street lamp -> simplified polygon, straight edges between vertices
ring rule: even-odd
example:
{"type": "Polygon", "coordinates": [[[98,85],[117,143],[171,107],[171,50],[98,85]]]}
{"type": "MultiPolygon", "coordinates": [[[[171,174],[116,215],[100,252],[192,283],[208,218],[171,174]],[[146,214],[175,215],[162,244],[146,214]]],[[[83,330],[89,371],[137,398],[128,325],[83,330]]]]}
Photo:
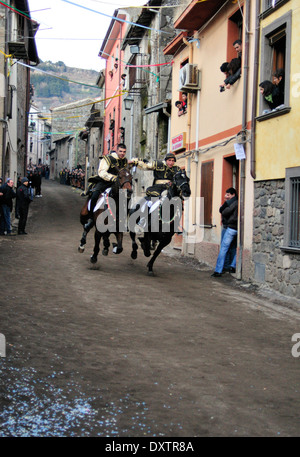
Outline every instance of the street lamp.
{"type": "Polygon", "coordinates": [[[134,100],[132,96],[130,95],[128,95],[124,100],[125,111],[126,110],[131,110],[132,106],[133,106],[134,100]]]}
{"type": "Polygon", "coordinates": [[[133,143],[133,116],[134,98],[130,95],[129,95],[125,98],[124,99],[124,104],[125,110],[130,110],[131,112],[130,132],[130,150],[129,157],[130,161],[132,159],[133,143]]]}

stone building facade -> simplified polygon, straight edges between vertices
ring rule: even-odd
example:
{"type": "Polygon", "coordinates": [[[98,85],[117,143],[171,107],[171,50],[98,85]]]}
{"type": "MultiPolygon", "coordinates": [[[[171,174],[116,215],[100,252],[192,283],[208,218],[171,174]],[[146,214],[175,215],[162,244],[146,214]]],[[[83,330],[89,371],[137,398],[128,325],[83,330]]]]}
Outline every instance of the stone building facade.
{"type": "Polygon", "coordinates": [[[285,201],[285,180],[280,179],[276,180],[260,181],[255,183],[254,214],[253,243],[254,282],[261,285],[263,284],[268,287],[284,295],[292,297],[300,297],[300,259],[299,254],[295,254],[281,250],[284,243],[284,223],[285,201]]]}
{"type": "Polygon", "coordinates": [[[90,114],[91,107],[95,100],[89,98],[56,107],[51,110],[52,118],[52,141],[55,148],[51,155],[51,160],[54,161],[51,165],[51,178],[58,178],[60,171],[66,168],[70,170],[79,165],[83,168],[85,167],[86,143],[80,136],[80,132],[84,130],[84,125],[90,114]]]}

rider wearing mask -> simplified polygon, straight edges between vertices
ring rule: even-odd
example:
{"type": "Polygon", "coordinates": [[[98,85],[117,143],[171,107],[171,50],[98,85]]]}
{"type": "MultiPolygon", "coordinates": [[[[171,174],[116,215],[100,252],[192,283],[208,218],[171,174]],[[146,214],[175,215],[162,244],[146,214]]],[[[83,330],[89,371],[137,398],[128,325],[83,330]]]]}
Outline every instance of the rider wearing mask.
{"type": "Polygon", "coordinates": [[[128,168],[128,161],[126,157],[126,145],[121,143],[117,147],[117,151],[113,151],[109,154],[104,156],[100,162],[98,172],[98,181],[93,190],[90,205],[89,218],[87,223],[85,224],[84,228],[87,232],[93,227],[94,223],[93,216],[93,212],[100,194],[110,187],[116,181],[119,171],[124,168],[128,168]]]}

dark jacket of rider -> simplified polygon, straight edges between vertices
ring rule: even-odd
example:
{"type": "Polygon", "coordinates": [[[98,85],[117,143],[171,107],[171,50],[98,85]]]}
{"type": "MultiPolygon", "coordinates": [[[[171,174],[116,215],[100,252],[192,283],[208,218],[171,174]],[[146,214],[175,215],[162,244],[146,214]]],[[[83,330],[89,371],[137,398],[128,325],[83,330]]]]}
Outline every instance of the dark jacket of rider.
{"type": "Polygon", "coordinates": [[[131,160],[135,165],[144,170],[150,170],[154,171],[154,178],[153,185],[147,188],[146,193],[148,196],[152,196],[156,197],[160,195],[162,191],[166,189],[166,185],[172,183],[174,176],[177,172],[181,171],[181,168],[175,164],[171,167],[168,166],[165,160],[158,160],[149,162],[145,162],[136,158],[131,160]]]}

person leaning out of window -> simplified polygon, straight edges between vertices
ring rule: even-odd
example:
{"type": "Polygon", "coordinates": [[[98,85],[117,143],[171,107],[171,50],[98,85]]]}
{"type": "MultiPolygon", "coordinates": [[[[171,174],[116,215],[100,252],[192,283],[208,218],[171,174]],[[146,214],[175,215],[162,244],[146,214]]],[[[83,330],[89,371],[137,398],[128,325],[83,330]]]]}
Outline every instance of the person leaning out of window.
{"type": "Polygon", "coordinates": [[[269,108],[270,109],[263,110],[263,114],[266,114],[270,112],[275,109],[279,108],[283,104],[281,103],[282,99],[279,88],[269,80],[264,80],[266,81],[263,81],[259,84],[260,92],[262,95],[269,108]]]}

